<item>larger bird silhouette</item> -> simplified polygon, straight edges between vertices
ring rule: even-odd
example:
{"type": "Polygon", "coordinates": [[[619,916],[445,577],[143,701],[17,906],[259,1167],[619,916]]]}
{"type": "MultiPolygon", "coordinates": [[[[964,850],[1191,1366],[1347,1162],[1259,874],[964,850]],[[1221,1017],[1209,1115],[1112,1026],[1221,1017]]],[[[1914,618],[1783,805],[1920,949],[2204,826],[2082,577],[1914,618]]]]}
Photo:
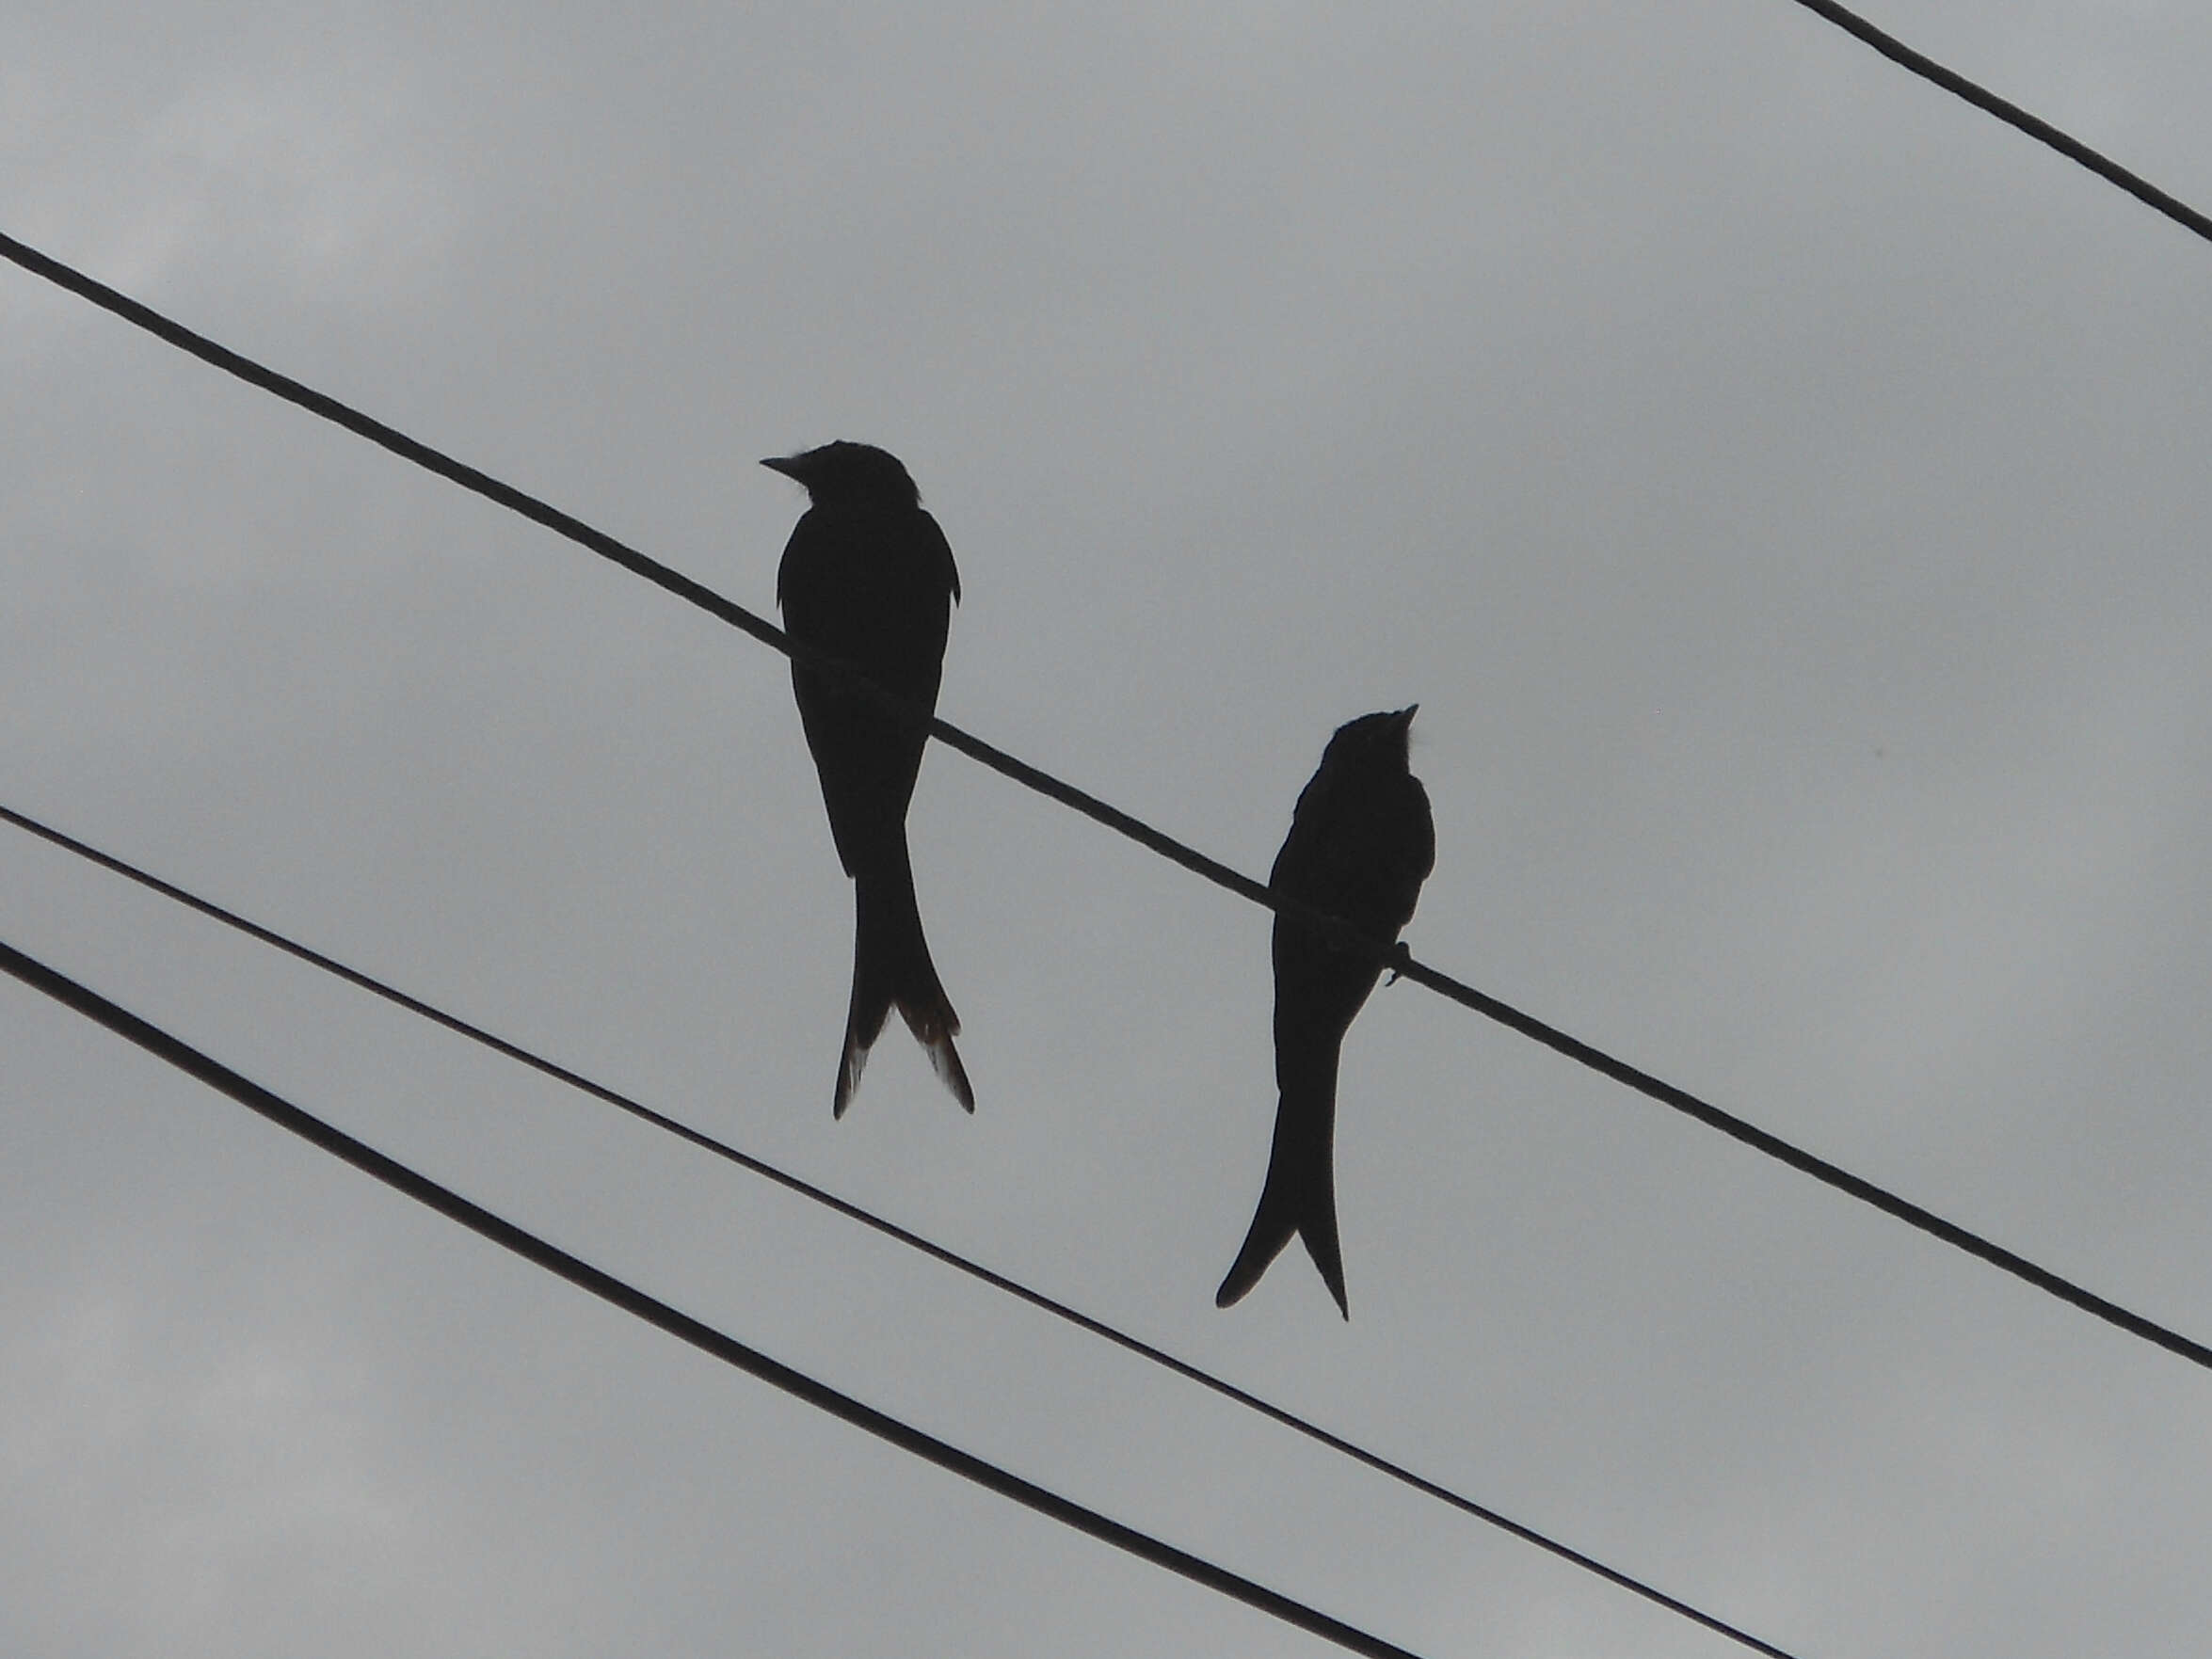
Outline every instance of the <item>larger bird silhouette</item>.
{"type": "MultiPolygon", "coordinates": [[[[1248,1293],[1294,1235],[1301,1237],[1343,1316],[1349,1317],[1334,1199],[1333,1134],[1339,1054],[1344,1036],[1380,975],[1382,962],[1279,914],[1273,928],[1274,1031],[1279,1101],[1269,1165],[1258,1209],[1241,1252],[1217,1291],[1216,1306],[1228,1307],[1248,1293]]],[[[1270,873],[1270,887],[1356,926],[1379,940],[1394,940],[1414,912],[1421,885],[1435,864],[1434,822],[1426,791],[1409,771],[1409,732],[1416,708],[1362,716],[1338,728],[1297,802],[1290,832],[1270,873]]]]}
{"type": "MultiPolygon", "coordinates": [[[[777,598],[791,637],[852,665],[873,684],[925,713],[934,710],[958,578],[950,546],[902,462],[882,448],[840,440],[761,464],[802,484],[811,500],[788,542],[778,571],[777,598]]],[[[841,861],[856,886],[856,932],[851,1001],[832,1109],[841,1118],[850,1103],[870,1050],[894,1005],[928,1053],[933,1068],[966,1109],[974,1110],[973,1093],[953,1041],[961,1027],[932,963],[918,910],[905,824],[927,737],[923,724],[901,716],[838,673],[793,661],[793,690],[841,861]]]]}

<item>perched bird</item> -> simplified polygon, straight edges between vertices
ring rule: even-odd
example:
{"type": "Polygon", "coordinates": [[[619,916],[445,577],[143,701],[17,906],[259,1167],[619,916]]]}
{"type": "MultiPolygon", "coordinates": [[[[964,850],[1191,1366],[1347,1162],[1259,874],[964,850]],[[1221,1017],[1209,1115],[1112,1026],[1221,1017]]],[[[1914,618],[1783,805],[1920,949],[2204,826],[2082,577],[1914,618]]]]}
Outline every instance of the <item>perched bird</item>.
{"type": "MultiPolygon", "coordinates": [[[[1300,1236],[1344,1316],[1349,1317],[1334,1203],[1332,1143],[1339,1050],[1348,1028],[1376,982],[1383,965],[1377,958],[1332,942],[1319,931],[1278,914],[1271,944],[1275,987],[1274,1031],[1279,1101],[1270,1162],[1257,1212],[1242,1249],[1216,1294],[1216,1306],[1228,1307],[1248,1293],[1294,1234],[1300,1236]]],[[[1409,728],[1417,708],[1366,715],[1338,727],[1295,806],[1290,829],[1270,874],[1270,887],[1354,925],[1380,940],[1393,940],[1411,917],[1435,856],[1433,820],[1426,792],[1408,768],[1409,728]]]]}
{"type": "MultiPolygon", "coordinates": [[[[777,574],[777,598],[791,637],[853,665],[874,685],[926,712],[935,707],[958,578],[950,546],[902,462],[879,447],[839,441],[761,464],[800,483],[811,500],[788,542],[777,574]]],[[[972,1090],[953,1041],[960,1027],[931,960],[918,910],[905,824],[927,737],[924,726],[902,717],[832,671],[793,661],[793,686],[841,861],[856,886],[856,934],[851,1000],[832,1111],[843,1116],[871,1049],[894,1004],[927,1052],[934,1069],[966,1109],[974,1110],[972,1090]]]]}

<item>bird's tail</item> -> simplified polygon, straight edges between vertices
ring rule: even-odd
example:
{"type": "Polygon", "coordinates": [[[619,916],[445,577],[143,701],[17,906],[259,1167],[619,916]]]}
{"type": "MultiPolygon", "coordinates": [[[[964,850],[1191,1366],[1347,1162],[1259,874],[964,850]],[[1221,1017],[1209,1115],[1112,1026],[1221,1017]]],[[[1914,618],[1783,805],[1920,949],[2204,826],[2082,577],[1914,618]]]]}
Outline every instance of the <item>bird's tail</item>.
{"type": "Polygon", "coordinates": [[[1237,1302],[1252,1289],[1294,1235],[1300,1236],[1344,1317],[1349,1316],[1334,1201],[1333,1162],[1325,1135],[1317,1145],[1302,1135],[1288,1138],[1281,1132],[1284,1121],[1298,1121],[1290,1112],[1278,1113],[1278,1127],[1258,1207],[1241,1251],[1216,1293],[1216,1306],[1226,1308],[1237,1302]]]}
{"type": "Polygon", "coordinates": [[[973,1093],[953,1041],[961,1026],[938,977],[922,927],[906,851],[902,841],[896,860],[856,876],[856,946],[851,1000],[833,1110],[841,1118],[849,1105],[871,1049],[894,1005],[927,1052],[933,1068],[966,1110],[974,1111],[973,1093]]]}

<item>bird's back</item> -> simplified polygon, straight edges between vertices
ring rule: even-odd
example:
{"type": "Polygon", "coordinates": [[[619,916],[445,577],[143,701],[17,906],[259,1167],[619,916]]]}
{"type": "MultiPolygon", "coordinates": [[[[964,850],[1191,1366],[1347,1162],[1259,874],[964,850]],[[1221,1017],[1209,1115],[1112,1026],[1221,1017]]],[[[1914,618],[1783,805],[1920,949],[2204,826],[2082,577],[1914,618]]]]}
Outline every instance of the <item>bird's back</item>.
{"type": "MultiPolygon", "coordinates": [[[[792,636],[851,663],[878,688],[927,710],[934,709],[957,581],[949,546],[931,515],[916,506],[879,507],[842,504],[811,506],[793,530],[779,568],[777,593],[792,636]]],[[[793,662],[793,686],[842,863],[849,874],[904,858],[904,822],[927,739],[923,726],[903,719],[830,672],[793,662]]]]}
{"type": "Polygon", "coordinates": [[[959,582],[949,545],[932,516],[920,507],[874,507],[842,504],[812,506],[798,519],[778,570],[777,598],[792,634],[862,667],[885,689],[918,697],[934,696],[959,582]]]}
{"type": "Polygon", "coordinates": [[[1270,885],[1385,936],[1394,936],[1412,916],[1421,884],[1435,865],[1434,820],[1424,788],[1410,773],[1399,770],[1386,773],[1318,774],[1299,797],[1290,831],[1271,871],[1270,885]]]}

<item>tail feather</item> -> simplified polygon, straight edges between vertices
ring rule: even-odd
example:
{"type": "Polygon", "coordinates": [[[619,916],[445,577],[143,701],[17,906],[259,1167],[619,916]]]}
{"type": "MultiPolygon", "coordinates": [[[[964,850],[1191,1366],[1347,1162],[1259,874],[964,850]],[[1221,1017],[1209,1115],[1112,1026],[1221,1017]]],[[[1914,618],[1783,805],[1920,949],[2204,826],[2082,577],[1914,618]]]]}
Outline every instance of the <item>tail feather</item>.
{"type": "Polygon", "coordinates": [[[869,1053],[895,1005],[911,1031],[927,1051],[932,1068],[966,1110],[974,1111],[973,1093],[953,1041],[961,1027],[938,977],[922,928],[909,869],[902,845],[896,864],[856,876],[856,936],[852,995],[832,1113],[842,1119],[856,1091],[869,1053]]]}
{"type": "Polygon", "coordinates": [[[1256,1215],[1238,1256],[1216,1292],[1216,1307],[1230,1307],[1250,1291],[1294,1236],[1301,1237],[1344,1318],[1349,1315],[1334,1203],[1332,1165],[1324,1147],[1319,1158],[1297,1147],[1286,1146],[1278,1135],[1256,1215]]]}
{"type": "Polygon", "coordinates": [[[897,1006],[910,1031],[924,1047],[934,1072],[969,1113],[976,1109],[972,1089],[953,1040],[960,1029],[959,1020],[931,969],[930,980],[932,996],[926,1000],[910,995],[898,999],[897,1006]]]}

